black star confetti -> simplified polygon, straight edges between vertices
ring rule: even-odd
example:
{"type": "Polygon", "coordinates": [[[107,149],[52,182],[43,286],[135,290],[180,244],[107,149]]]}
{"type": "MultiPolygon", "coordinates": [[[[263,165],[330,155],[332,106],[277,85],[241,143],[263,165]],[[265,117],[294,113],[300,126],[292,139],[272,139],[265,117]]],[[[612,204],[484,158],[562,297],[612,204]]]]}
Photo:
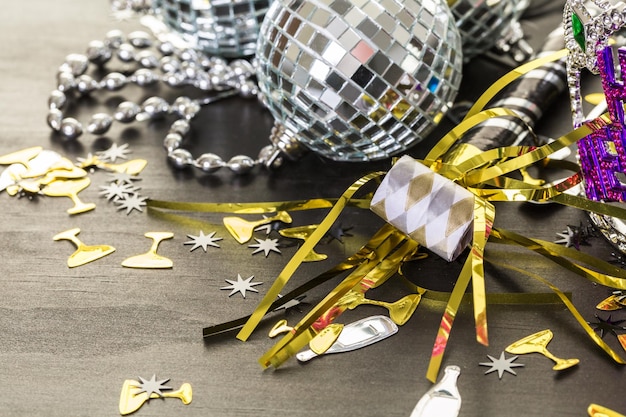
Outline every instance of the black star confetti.
{"type": "Polygon", "coordinates": [[[595,316],[598,322],[592,323],[587,323],[593,326],[593,331],[599,332],[600,337],[603,338],[606,332],[610,333],[617,337],[616,330],[626,330],[626,327],[619,325],[621,324],[626,321],[626,320],[621,320],[613,321],[610,314],[607,319],[603,319],[596,314],[595,316]]]}
{"type": "Polygon", "coordinates": [[[326,243],[330,243],[334,240],[340,241],[338,242],[343,243],[343,237],[350,237],[353,235],[348,232],[353,228],[351,227],[344,228],[341,223],[337,224],[333,224],[325,236],[326,238],[326,243]]]}
{"type": "MultiPolygon", "coordinates": [[[[305,295],[301,295],[290,300],[281,306],[274,309],[274,311],[285,310],[286,315],[294,310],[296,310],[299,312],[303,312],[300,308],[301,305],[309,304],[308,303],[301,301],[307,296],[305,295]]],[[[278,297],[282,299],[282,295],[279,294],[278,297]]]]}
{"type": "Polygon", "coordinates": [[[501,379],[505,371],[513,375],[516,375],[516,372],[511,368],[518,367],[522,367],[525,365],[517,363],[513,363],[519,356],[514,356],[510,358],[506,359],[503,351],[498,359],[489,355],[486,356],[492,361],[488,362],[479,363],[480,366],[491,366],[485,373],[486,374],[497,371],[499,379],[501,379]]]}
{"type": "Polygon", "coordinates": [[[222,238],[214,237],[215,233],[216,232],[212,232],[207,235],[204,234],[203,231],[200,231],[198,236],[190,235],[186,236],[192,240],[185,242],[184,241],[184,245],[193,245],[189,252],[196,250],[194,249],[202,248],[206,254],[208,246],[219,248],[220,246],[215,242],[222,240],[222,238]]]}
{"type": "MultiPolygon", "coordinates": [[[[260,232],[265,232],[266,235],[270,235],[272,231],[278,231],[283,228],[285,228],[285,224],[281,221],[273,221],[266,224],[259,226],[253,230],[260,232]]],[[[264,215],[263,214],[263,218],[266,219],[269,217],[264,215]]]]}
{"type": "Polygon", "coordinates": [[[240,274],[238,274],[237,281],[234,281],[226,279],[225,281],[232,285],[220,288],[222,290],[232,290],[228,296],[231,296],[238,292],[245,298],[246,296],[246,291],[258,292],[259,291],[252,287],[263,284],[260,282],[252,282],[255,276],[251,276],[244,280],[242,278],[240,274]]]}
{"type": "Polygon", "coordinates": [[[152,393],[156,394],[160,397],[164,396],[161,390],[171,390],[171,387],[163,385],[168,382],[169,378],[163,380],[157,381],[154,374],[150,380],[139,377],[140,385],[137,387],[140,389],[139,393],[144,392],[148,393],[147,394],[149,398],[152,393]]]}

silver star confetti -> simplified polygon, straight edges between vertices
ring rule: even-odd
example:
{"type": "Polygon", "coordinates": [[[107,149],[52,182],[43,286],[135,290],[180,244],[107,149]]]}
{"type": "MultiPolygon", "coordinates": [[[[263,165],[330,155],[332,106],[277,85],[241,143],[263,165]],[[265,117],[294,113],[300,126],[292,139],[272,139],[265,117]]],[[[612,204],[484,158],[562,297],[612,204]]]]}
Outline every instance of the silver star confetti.
{"type": "Polygon", "coordinates": [[[184,245],[193,245],[190,252],[198,248],[202,248],[206,254],[207,250],[207,247],[210,246],[219,248],[220,247],[216,242],[223,239],[218,237],[213,237],[216,232],[212,232],[207,235],[206,236],[201,229],[198,236],[190,235],[186,236],[192,240],[185,242],[184,241],[184,245]]]}
{"type": "Polygon", "coordinates": [[[246,291],[258,292],[259,291],[252,287],[263,284],[261,282],[250,282],[254,279],[254,275],[246,279],[244,281],[239,273],[236,282],[231,280],[226,279],[225,281],[232,285],[220,288],[222,290],[232,290],[228,296],[231,296],[238,292],[242,294],[243,298],[247,297],[246,296],[246,291]]]}
{"type": "Polygon", "coordinates": [[[124,183],[115,183],[117,182],[102,186],[98,187],[102,190],[99,195],[103,196],[109,201],[116,201],[127,198],[130,194],[134,194],[141,189],[132,186],[132,184],[124,183]]]}
{"type": "Polygon", "coordinates": [[[576,240],[578,236],[576,232],[571,226],[567,226],[567,230],[566,230],[561,233],[555,233],[562,239],[555,240],[554,243],[563,244],[567,247],[573,247],[571,246],[577,247],[577,243],[576,240]]]}
{"type": "Polygon", "coordinates": [[[140,181],[141,179],[140,177],[124,172],[116,172],[108,174],[112,179],[111,181],[120,184],[131,184],[135,181],[140,181]]]}
{"type": "Polygon", "coordinates": [[[139,377],[140,385],[136,387],[140,389],[139,393],[146,392],[149,398],[152,393],[156,393],[159,397],[163,397],[161,390],[171,390],[171,387],[163,385],[168,382],[169,378],[163,380],[157,381],[154,374],[150,380],[139,377]]]}
{"type": "Polygon", "coordinates": [[[256,248],[256,250],[252,253],[253,255],[260,252],[264,252],[266,258],[269,254],[271,252],[281,253],[278,247],[278,239],[272,239],[270,238],[262,240],[257,238],[254,239],[258,242],[255,244],[249,245],[249,248],[256,248]]]}
{"type": "Polygon", "coordinates": [[[118,158],[123,159],[127,159],[127,155],[131,152],[128,148],[128,144],[124,144],[118,147],[117,144],[114,143],[110,148],[104,151],[98,152],[97,151],[97,155],[101,161],[106,162],[115,162],[118,158]]]}
{"type": "Polygon", "coordinates": [[[147,197],[141,197],[137,194],[131,194],[126,197],[115,202],[118,206],[118,210],[126,210],[126,215],[130,214],[131,211],[136,210],[140,212],[143,211],[142,207],[146,206],[147,197]]]}
{"type": "Polygon", "coordinates": [[[514,356],[510,358],[506,359],[503,351],[498,359],[495,358],[489,355],[486,356],[492,361],[488,362],[479,363],[480,366],[491,366],[485,373],[486,374],[497,371],[499,379],[501,379],[504,373],[507,372],[513,375],[516,375],[516,372],[511,368],[518,367],[523,367],[523,364],[513,363],[519,356],[514,356]]]}

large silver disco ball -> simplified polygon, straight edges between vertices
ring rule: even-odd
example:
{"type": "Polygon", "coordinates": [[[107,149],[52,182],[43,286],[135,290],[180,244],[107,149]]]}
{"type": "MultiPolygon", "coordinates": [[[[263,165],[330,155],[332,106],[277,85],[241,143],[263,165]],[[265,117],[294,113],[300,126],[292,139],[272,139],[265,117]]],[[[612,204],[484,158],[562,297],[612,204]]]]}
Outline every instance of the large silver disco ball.
{"type": "Polygon", "coordinates": [[[461,80],[462,62],[461,38],[445,0],[365,0],[361,1],[337,0],[274,0],[261,27],[257,52],[259,86],[277,123],[289,130],[309,149],[332,160],[345,161],[363,161],[381,159],[400,153],[423,139],[437,124],[455,97],[461,80]]]}
{"type": "Polygon", "coordinates": [[[191,47],[212,55],[217,55],[228,58],[250,56],[254,54],[256,46],[259,28],[271,1],[272,0],[153,0],[152,6],[153,12],[163,20],[166,25],[185,40],[191,47]]]}

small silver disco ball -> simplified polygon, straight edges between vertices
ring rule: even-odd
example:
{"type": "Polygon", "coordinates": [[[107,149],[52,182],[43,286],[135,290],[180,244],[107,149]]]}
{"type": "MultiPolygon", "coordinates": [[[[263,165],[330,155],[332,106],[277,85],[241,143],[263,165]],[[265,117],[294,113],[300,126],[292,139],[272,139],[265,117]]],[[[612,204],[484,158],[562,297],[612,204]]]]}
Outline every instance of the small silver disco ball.
{"type": "Polygon", "coordinates": [[[521,30],[518,20],[529,4],[530,0],[487,1],[483,0],[448,0],[448,4],[456,21],[463,43],[463,54],[466,61],[491,49],[499,42],[508,38],[515,38],[524,34],[513,33],[521,30]]]}
{"type": "Polygon", "coordinates": [[[462,63],[461,38],[445,0],[364,0],[359,2],[347,0],[274,0],[261,27],[257,54],[259,87],[275,119],[310,150],[330,159],[340,161],[365,161],[385,158],[402,152],[422,140],[438,123],[456,96],[461,79],[462,63]]]}
{"type": "Polygon", "coordinates": [[[161,18],[168,27],[184,39],[193,48],[210,54],[228,58],[254,56],[260,25],[272,0],[153,0],[152,7],[154,13],[161,18]]]}

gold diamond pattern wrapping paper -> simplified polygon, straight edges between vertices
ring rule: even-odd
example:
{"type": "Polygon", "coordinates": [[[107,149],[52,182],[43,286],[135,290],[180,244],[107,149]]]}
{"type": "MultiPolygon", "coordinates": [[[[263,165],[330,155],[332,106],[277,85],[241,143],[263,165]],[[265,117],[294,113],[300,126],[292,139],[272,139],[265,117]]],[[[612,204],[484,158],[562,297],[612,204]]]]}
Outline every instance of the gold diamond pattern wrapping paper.
{"type": "Polygon", "coordinates": [[[474,203],[474,194],[446,178],[436,173],[410,156],[403,156],[391,168],[376,191],[371,203],[371,210],[397,228],[405,233],[421,245],[450,262],[460,255],[466,246],[471,242],[473,231],[474,203]]]}

